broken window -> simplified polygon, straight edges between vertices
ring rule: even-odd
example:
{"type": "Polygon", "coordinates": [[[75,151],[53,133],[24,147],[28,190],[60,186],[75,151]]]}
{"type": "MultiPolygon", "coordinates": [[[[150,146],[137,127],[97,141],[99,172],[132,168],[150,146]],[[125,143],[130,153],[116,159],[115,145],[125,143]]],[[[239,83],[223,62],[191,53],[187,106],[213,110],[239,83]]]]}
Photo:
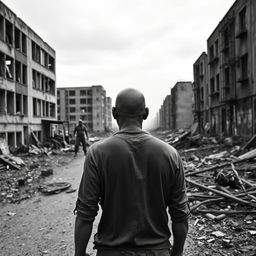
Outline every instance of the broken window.
{"type": "Polygon", "coordinates": [[[218,56],[219,49],[218,40],[216,40],[215,43],[215,56],[218,56]]]}
{"type": "Polygon", "coordinates": [[[3,53],[1,51],[0,54],[0,76],[4,76],[5,72],[5,57],[3,53]]]}
{"type": "Polygon", "coordinates": [[[224,77],[225,85],[227,88],[230,84],[230,70],[231,69],[227,68],[225,70],[224,77]]]}
{"type": "Polygon", "coordinates": [[[27,66],[23,64],[22,67],[22,84],[26,85],[27,83],[27,66]]]}
{"type": "Polygon", "coordinates": [[[49,93],[55,96],[55,81],[51,79],[49,79],[49,93]]]}
{"type": "Polygon", "coordinates": [[[40,90],[41,88],[41,74],[38,72],[36,72],[36,88],[40,90]]]}
{"type": "Polygon", "coordinates": [[[25,95],[23,95],[23,114],[26,116],[28,113],[28,107],[27,96],[25,95]]]}
{"type": "Polygon", "coordinates": [[[33,98],[33,116],[36,116],[37,114],[36,107],[37,105],[36,104],[36,100],[37,99],[33,98]]]}
{"type": "Polygon", "coordinates": [[[15,61],[15,81],[19,83],[21,83],[21,69],[22,71],[21,67],[21,63],[17,61],[15,61]]]}
{"type": "Polygon", "coordinates": [[[40,57],[41,61],[40,64],[44,66],[45,66],[45,51],[42,49],[40,49],[40,57]]]}
{"type": "Polygon", "coordinates": [[[69,92],[69,96],[75,96],[75,91],[74,90],[70,90],[69,92]]]}
{"type": "Polygon", "coordinates": [[[15,106],[14,101],[14,92],[10,91],[7,91],[7,113],[11,115],[15,114],[14,113],[14,104],[15,106]]]}
{"type": "Polygon", "coordinates": [[[4,17],[0,15],[0,40],[4,41],[4,17]]]}
{"type": "Polygon", "coordinates": [[[81,98],[83,99],[80,99],[80,104],[86,104],[87,100],[85,98],[81,98]]]}
{"type": "Polygon", "coordinates": [[[14,69],[13,66],[14,66],[13,63],[13,59],[10,57],[6,55],[5,62],[6,78],[9,79],[13,79],[14,74],[13,69],[14,69]]]}
{"type": "Polygon", "coordinates": [[[43,75],[41,75],[41,88],[44,93],[46,90],[46,83],[45,85],[46,81],[45,76],[43,75]]]}
{"type": "Polygon", "coordinates": [[[16,147],[15,146],[15,133],[13,132],[8,132],[7,138],[8,146],[16,147]]]}
{"type": "Polygon", "coordinates": [[[223,48],[225,49],[229,47],[229,33],[228,29],[225,29],[223,33],[223,48]]]}
{"type": "Polygon", "coordinates": [[[76,112],[76,108],[74,107],[70,107],[69,112],[73,113],[76,112]]]}
{"type": "Polygon", "coordinates": [[[25,34],[23,32],[22,35],[22,40],[21,49],[22,53],[26,54],[27,52],[27,38],[25,34]]]}
{"type": "Polygon", "coordinates": [[[49,55],[49,59],[48,66],[49,70],[52,70],[50,71],[55,72],[55,59],[53,57],[49,55]]]}
{"type": "Polygon", "coordinates": [[[48,61],[49,63],[48,58],[49,56],[47,52],[44,52],[44,66],[48,68],[48,61]]]}
{"type": "Polygon", "coordinates": [[[21,146],[22,144],[22,133],[20,132],[16,132],[16,141],[17,147],[21,146]]]}
{"type": "Polygon", "coordinates": [[[45,105],[46,112],[45,113],[46,116],[49,117],[49,102],[46,102],[45,105]]]}
{"type": "Polygon", "coordinates": [[[241,68],[241,79],[243,79],[244,80],[248,78],[248,55],[246,54],[242,56],[241,59],[241,64],[240,62],[241,68]]]}
{"type": "Polygon", "coordinates": [[[240,11],[239,16],[239,27],[240,31],[246,30],[246,6],[240,11]]]}
{"type": "Polygon", "coordinates": [[[16,114],[20,115],[21,113],[22,115],[22,95],[20,94],[16,94],[16,114]]]}
{"type": "Polygon", "coordinates": [[[210,87],[211,93],[214,93],[215,91],[215,87],[214,78],[211,78],[210,81],[210,87]]]}
{"type": "Polygon", "coordinates": [[[32,59],[37,62],[40,63],[40,48],[33,40],[32,42],[32,59]]]}
{"type": "Polygon", "coordinates": [[[56,110],[56,107],[54,103],[50,103],[50,117],[55,117],[56,116],[56,112],[55,114],[56,110]]]}
{"type": "Polygon", "coordinates": [[[92,99],[88,99],[87,103],[90,104],[92,104],[92,99]]]}
{"type": "Polygon", "coordinates": [[[21,49],[21,31],[17,28],[15,26],[14,40],[15,44],[15,48],[20,51],[21,49]]]}
{"type": "Polygon", "coordinates": [[[5,107],[6,109],[6,104],[5,99],[6,101],[5,94],[6,96],[5,92],[7,91],[0,89],[0,100],[1,98],[0,103],[0,114],[4,114],[6,111],[5,107]]]}
{"type": "Polygon", "coordinates": [[[13,27],[12,23],[11,23],[7,20],[5,20],[5,40],[8,45],[12,46],[13,44],[13,27]]]}
{"type": "Polygon", "coordinates": [[[214,57],[214,47],[213,44],[210,48],[210,62],[214,57]]]}
{"type": "Polygon", "coordinates": [[[220,87],[220,83],[219,74],[217,74],[216,77],[216,91],[219,92],[220,87]]]}
{"type": "Polygon", "coordinates": [[[86,107],[82,107],[80,108],[81,112],[85,113],[86,111],[86,107]]]}
{"type": "Polygon", "coordinates": [[[35,88],[36,88],[36,71],[34,70],[32,70],[32,87],[35,88]]]}
{"type": "Polygon", "coordinates": [[[32,51],[32,59],[35,60],[36,60],[36,45],[34,41],[32,41],[31,45],[32,43],[32,49],[31,47],[32,51]]]}

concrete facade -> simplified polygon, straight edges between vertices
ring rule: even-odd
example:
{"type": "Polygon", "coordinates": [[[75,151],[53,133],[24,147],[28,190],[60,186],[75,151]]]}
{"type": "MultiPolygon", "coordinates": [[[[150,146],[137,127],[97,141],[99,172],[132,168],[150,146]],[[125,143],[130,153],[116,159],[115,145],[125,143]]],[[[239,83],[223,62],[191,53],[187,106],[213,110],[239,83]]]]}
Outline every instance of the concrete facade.
{"type": "Polygon", "coordinates": [[[205,90],[209,89],[205,99],[209,98],[209,112],[206,104],[202,105],[200,101],[200,97],[195,91],[195,101],[196,111],[195,115],[199,116],[197,111],[209,113],[209,119],[202,119],[199,123],[202,128],[208,121],[210,125],[210,133],[213,135],[231,136],[236,135],[247,137],[252,136],[256,131],[256,37],[256,0],[237,0],[232,6],[207,40],[208,66],[208,82],[198,83],[198,77],[195,73],[195,69],[199,62],[194,63],[194,86],[197,91],[200,86],[204,86],[205,90]]]}
{"type": "Polygon", "coordinates": [[[172,105],[172,129],[186,129],[190,128],[193,123],[193,114],[192,110],[193,100],[193,96],[192,83],[190,82],[177,82],[173,88],[171,89],[172,105]]]}
{"type": "Polygon", "coordinates": [[[160,109],[158,114],[159,118],[158,125],[161,130],[173,130],[183,128],[181,129],[186,129],[190,128],[194,120],[192,108],[194,102],[193,97],[192,82],[177,82],[171,90],[171,94],[166,96],[160,109]]]}
{"type": "Polygon", "coordinates": [[[6,139],[9,146],[17,146],[33,142],[32,131],[38,138],[41,142],[43,138],[42,119],[49,120],[56,120],[56,88],[55,83],[56,79],[55,70],[55,51],[45,42],[28,26],[0,1],[0,100],[0,137],[6,139]]]}
{"type": "Polygon", "coordinates": [[[207,53],[203,52],[194,64],[193,67],[193,72],[194,80],[193,84],[194,98],[194,121],[198,123],[198,128],[200,132],[204,134],[208,131],[205,130],[205,126],[208,122],[209,125],[209,97],[208,82],[209,78],[208,77],[208,69],[209,71],[208,64],[208,58],[207,53]]]}
{"type": "Polygon", "coordinates": [[[110,97],[106,97],[106,92],[104,88],[100,85],[97,85],[89,87],[74,87],[70,88],[62,87],[57,89],[58,116],[58,120],[64,121],[68,121],[70,125],[69,129],[73,131],[79,120],[82,119],[87,126],[90,131],[101,132],[106,130],[104,129],[111,129],[112,125],[112,120],[109,115],[111,114],[112,102],[110,97]]]}

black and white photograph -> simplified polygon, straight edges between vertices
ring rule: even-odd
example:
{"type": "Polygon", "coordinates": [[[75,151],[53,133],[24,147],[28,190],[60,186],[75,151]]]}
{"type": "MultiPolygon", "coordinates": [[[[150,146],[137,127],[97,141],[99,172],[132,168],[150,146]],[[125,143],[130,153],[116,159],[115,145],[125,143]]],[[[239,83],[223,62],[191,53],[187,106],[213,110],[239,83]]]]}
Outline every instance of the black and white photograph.
{"type": "Polygon", "coordinates": [[[0,0],[0,256],[256,256],[256,0],[73,0],[0,0]]]}

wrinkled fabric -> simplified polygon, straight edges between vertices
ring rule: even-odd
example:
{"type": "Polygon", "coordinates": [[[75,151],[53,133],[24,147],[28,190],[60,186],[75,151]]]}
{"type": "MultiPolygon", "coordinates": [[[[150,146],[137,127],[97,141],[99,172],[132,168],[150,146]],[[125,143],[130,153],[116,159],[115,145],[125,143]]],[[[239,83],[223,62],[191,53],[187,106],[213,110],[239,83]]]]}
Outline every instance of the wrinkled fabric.
{"type": "Polygon", "coordinates": [[[95,249],[109,249],[113,248],[118,249],[127,250],[135,248],[144,249],[166,249],[170,248],[170,244],[169,239],[171,235],[168,225],[168,221],[167,208],[173,222],[179,222],[186,221],[189,215],[188,201],[186,195],[184,172],[181,160],[176,150],[169,145],[143,131],[121,130],[111,137],[100,142],[96,143],[89,148],[85,161],[83,174],[78,194],[77,207],[76,209],[78,217],[86,221],[93,221],[98,211],[98,203],[100,203],[102,208],[102,215],[94,241],[95,249]]]}

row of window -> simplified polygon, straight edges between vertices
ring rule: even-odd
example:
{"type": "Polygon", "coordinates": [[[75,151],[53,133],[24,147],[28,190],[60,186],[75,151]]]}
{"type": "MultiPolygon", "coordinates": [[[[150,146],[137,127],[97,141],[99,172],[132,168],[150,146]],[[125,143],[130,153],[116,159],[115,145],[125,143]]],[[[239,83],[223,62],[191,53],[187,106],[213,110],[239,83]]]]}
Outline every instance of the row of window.
{"type": "Polygon", "coordinates": [[[56,105],[53,103],[39,99],[35,98],[33,98],[33,116],[38,117],[51,117],[55,118],[56,116],[56,105]]]}
{"type": "MultiPolygon", "coordinates": [[[[84,121],[92,121],[92,115],[80,115],[80,117],[78,117],[84,121]]],[[[70,115],[69,118],[70,121],[76,121],[77,120],[77,116],[73,115],[70,115]]]]}
{"type": "Polygon", "coordinates": [[[11,91],[1,90],[0,88],[0,113],[4,114],[15,115],[23,115],[27,116],[28,112],[28,106],[27,95],[18,94],[11,91]]]}
{"type": "Polygon", "coordinates": [[[33,88],[50,94],[55,95],[55,81],[48,77],[33,69],[32,72],[32,86],[33,88]]]}
{"type": "Polygon", "coordinates": [[[4,77],[8,79],[13,80],[19,83],[26,85],[27,83],[27,66],[24,64],[16,60],[14,62],[14,59],[7,55],[1,52],[0,53],[0,76],[4,77]]]}
{"type": "MultiPolygon", "coordinates": [[[[79,90],[79,95],[82,96],[92,96],[92,91],[91,89],[85,90],[86,89],[82,89],[80,90],[79,90]]],[[[68,90],[64,93],[66,93],[66,96],[72,96],[70,97],[75,96],[79,96],[75,93],[78,92],[78,90],[68,90]]],[[[59,96],[59,92],[58,90],[58,94],[59,96]]]]}
{"type": "MultiPolygon", "coordinates": [[[[24,54],[27,54],[27,37],[23,32],[2,16],[0,14],[0,40],[4,41],[8,46],[13,47],[17,50],[24,54]]],[[[53,72],[55,72],[55,61],[54,57],[53,57],[32,40],[31,39],[32,49],[32,59],[42,65],[48,69],[53,72]]]]}
{"type": "MultiPolygon", "coordinates": [[[[236,36],[237,38],[241,38],[245,35],[247,30],[246,13],[246,6],[239,12],[238,17],[238,30],[236,36]]],[[[228,49],[230,45],[230,35],[234,29],[234,22],[232,22],[222,33],[223,51],[227,52],[228,49]]],[[[210,62],[212,62],[217,59],[217,57],[219,53],[219,43],[218,39],[210,46],[209,51],[210,62]]]]}
{"type": "MultiPolygon", "coordinates": [[[[80,105],[84,105],[88,104],[91,105],[92,103],[92,99],[90,98],[82,98],[80,100],[79,99],[80,105]]],[[[75,105],[77,104],[77,100],[75,99],[69,99],[68,102],[70,105],[75,105]]]]}
{"type": "Polygon", "coordinates": [[[49,54],[44,50],[37,44],[33,41],[32,42],[32,59],[36,62],[50,70],[50,71],[55,72],[55,59],[49,54]]]}
{"type": "Polygon", "coordinates": [[[22,32],[15,26],[10,22],[2,16],[0,14],[0,40],[5,41],[9,46],[14,47],[19,51],[25,54],[27,53],[27,39],[26,35],[22,32]]]}

